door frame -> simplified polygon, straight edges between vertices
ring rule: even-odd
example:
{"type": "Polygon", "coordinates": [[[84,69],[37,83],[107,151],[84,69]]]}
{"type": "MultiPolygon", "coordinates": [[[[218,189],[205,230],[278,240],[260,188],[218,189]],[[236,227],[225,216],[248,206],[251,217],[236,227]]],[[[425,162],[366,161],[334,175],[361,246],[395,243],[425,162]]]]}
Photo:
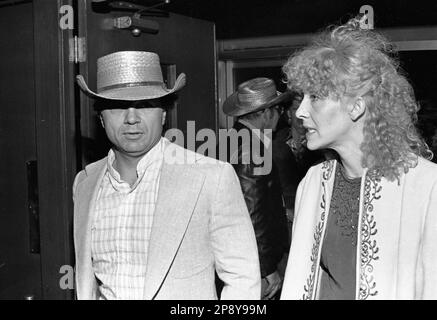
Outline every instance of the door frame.
{"type": "Polygon", "coordinates": [[[59,27],[60,9],[63,5],[73,5],[73,0],[33,0],[34,16],[35,79],[36,131],[37,151],[41,246],[42,294],[43,299],[73,299],[73,290],[63,290],[60,285],[60,280],[63,275],[60,271],[61,267],[67,265],[72,266],[74,259],[72,228],[73,213],[72,188],[74,177],[77,171],[76,150],[76,130],[75,89],[74,80],[75,68],[74,63],[69,61],[69,41],[73,36],[73,30],[63,30],[59,27]]]}

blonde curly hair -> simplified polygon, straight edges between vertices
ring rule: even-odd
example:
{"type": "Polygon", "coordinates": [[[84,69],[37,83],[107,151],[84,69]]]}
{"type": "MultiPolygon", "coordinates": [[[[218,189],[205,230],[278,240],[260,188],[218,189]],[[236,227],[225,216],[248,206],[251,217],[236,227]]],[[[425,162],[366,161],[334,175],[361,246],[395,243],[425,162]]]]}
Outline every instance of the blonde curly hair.
{"type": "Polygon", "coordinates": [[[432,153],[416,129],[418,105],[416,101],[412,87],[400,68],[392,45],[381,35],[373,31],[360,29],[360,17],[352,19],[344,25],[330,28],[316,37],[310,45],[297,52],[290,57],[283,67],[289,89],[316,95],[321,98],[361,97],[365,100],[368,114],[364,126],[364,140],[360,147],[363,153],[362,166],[367,168],[392,181],[400,178],[401,174],[416,166],[419,155],[432,160],[432,153]]]}

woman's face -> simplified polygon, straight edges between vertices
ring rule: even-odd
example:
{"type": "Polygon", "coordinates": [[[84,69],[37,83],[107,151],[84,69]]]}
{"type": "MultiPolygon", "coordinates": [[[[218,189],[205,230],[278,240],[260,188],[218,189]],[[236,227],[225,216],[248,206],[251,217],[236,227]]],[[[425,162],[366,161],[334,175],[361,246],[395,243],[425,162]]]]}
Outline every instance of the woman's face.
{"type": "Polygon", "coordinates": [[[303,126],[306,130],[307,148],[311,150],[330,148],[335,150],[343,145],[349,136],[352,124],[353,123],[348,112],[348,108],[342,100],[337,101],[330,98],[326,98],[320,99],[315,96],[305,93],[304,97],[299,107],[296,112],[296,116],[303,121],[303,126]]]}

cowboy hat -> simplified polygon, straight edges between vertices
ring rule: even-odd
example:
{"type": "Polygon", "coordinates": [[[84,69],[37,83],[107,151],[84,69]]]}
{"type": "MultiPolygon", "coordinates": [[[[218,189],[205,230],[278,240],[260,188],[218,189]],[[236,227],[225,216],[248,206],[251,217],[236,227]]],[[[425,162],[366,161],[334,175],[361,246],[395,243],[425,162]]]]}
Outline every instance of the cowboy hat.
{"type": "Polygon", "coordinates": [[[180,74],[177,79],[174,86],[170,89],[164,84],[159,57],[156,53],[139,51],[121,51],[101,57],[97,61],[97,93],[89,89],[82,75],[76,77],[78,84],[85,93],[94,98],[117,100],[132,101],[154,99],[160,98],[173,93],[181,89],[186,84],[186,77],[184,73],[180,74]]]}
{"type": "Polygon", "coordinates": [[[292,93],[290,92],[281,93],[277,91],[274,81],[268,78],[254,78],[239,85],[237,91],[227,98],[223,105],[223,112],[228,115],[236,117],[266,109],[281,103],[291,98],[292,93]]]}

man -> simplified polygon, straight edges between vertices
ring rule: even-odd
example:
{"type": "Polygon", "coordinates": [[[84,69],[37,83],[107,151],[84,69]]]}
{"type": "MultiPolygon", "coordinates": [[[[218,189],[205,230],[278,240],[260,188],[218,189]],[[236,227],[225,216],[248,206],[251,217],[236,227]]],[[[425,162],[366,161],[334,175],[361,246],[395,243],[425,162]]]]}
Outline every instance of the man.
{"type": "Polygon", "coordinates": [[[74,186],[74,236],[76,255],[76,291],[78,299],[217,299],[214,270],[225,284],[221,295],[221,299],[260,299],[260,278],[255,239],[250,220],[235,173],[230,165],[191,152],[171,143],[161,136],[166,114],[162,100],[185,86],[185,74],[180,74],[172,90],[164,86],[158,55],[148,52],[124,51],[104,56],[98,60],[97,94],[89,89],[82,76],[78,76],[78,84],[88,94],[97,99],[102,124],[113,146],[107,157],[88,166],[77,175],[74,186]]]}
{"type": "Polygon", "coordinates": [[[266,78],[255,78],[239,85],[238,90],[227,99],[223,106],[224,113],[237,118],[234,128],[243,139],[239,140],[237,150],[230,150],[230,161],[237,173],[254,228],[258,246],[258,251],[263,281],[262,299],[271,299],[277,297],[282,285],[282,277],[278,269],[279,264],[284,256],[288,251],[288,238],[287,223],[283,203],[280,183],[276,166],[272,159],[272,133],[275,129],[281,113],[279,105],[290,98],[290,93],[278,94],[273,80],[266,78]],[[250,136],[250,141],[243,141],[245,136],[250,136]],[[251,134],[244,135],[245,131],[251,134]],[[259,159],[263,159],[262,164],[259,159]],[[270,165],[265,164],[270,161],[270,165]]]}
{"type": "Polygon", "coordinates": [[[280,182],[289,225],[289,235],[291,238],[291,226],[293,219],[294,204],[297,187],[306,172],[300,166],[300,158],[302,145],[299,140],[302,135],[297,131],[300,127],[296,120],[294,113],[301,101],[295,93],[291,103],[287,104],[285,109],[278,123],[273,141],[273,160],[278,169],[280,182]]]}
{"type": "Polygon", "coordinates": [[[291,227],[294,216],[294,206],[297,189],[299,183],[304,177],[310,167],[315,164],[324,161],[324,157],[321,152],[309,151],[305,146],[305,135],[306,131],[301,122],[296,116],[295,113],[302,101],[302,96],[298,93],[294,92],[290,103],[286,104],[285,111],[278,124],[273,141],[273,162],[277,165],[282,189],[287,216],[289,223],[289,234],[291,238],[291,227]]]}

